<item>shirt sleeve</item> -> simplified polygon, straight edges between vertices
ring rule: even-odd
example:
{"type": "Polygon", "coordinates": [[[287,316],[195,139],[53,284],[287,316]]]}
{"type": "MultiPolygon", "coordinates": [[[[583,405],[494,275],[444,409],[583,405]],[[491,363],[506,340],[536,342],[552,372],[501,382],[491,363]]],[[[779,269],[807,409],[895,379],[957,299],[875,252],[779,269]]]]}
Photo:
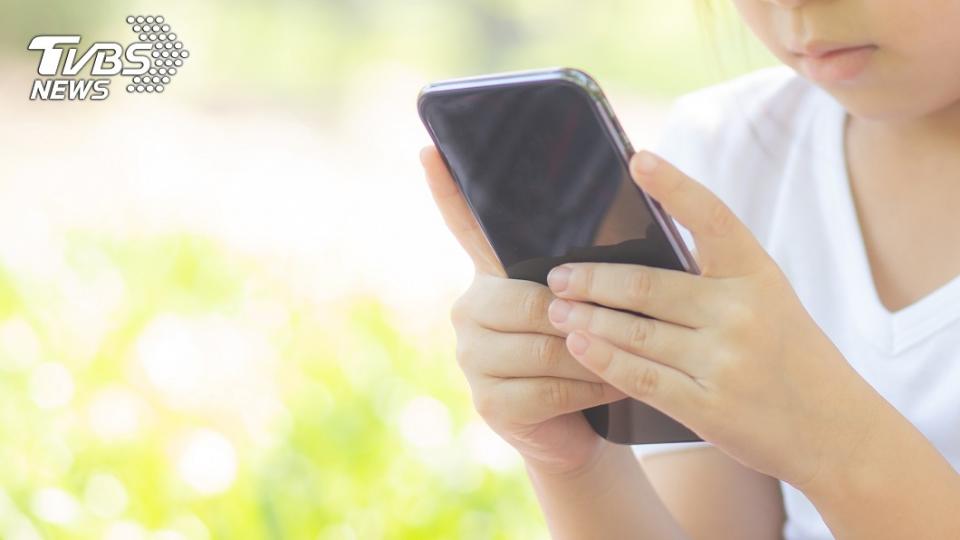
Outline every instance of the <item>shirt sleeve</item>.
{"type": "Polygon", "coordinates": [[[691,449],[712,447],[713,445],[704,441],[695,441],[693,442],[663,443],[633,445],[632,448],[635,455],[641,459],[645,456],[664,453],[681,451],[691,449]]]}

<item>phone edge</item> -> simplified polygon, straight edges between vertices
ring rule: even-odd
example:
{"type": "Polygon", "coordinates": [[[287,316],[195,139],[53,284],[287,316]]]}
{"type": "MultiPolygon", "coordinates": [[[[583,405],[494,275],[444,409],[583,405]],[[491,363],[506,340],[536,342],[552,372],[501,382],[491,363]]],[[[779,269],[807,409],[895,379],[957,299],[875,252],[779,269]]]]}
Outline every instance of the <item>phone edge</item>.
{"type": "MultiPolygon", "coordinates": [[[[633,147],[618,120],[607,97],[595,79],[582,69],[567,67],[551,67],[528,70],[510,71],[454,78],[432,82],[422,87],[418,94],[417,105],[419,116],[449,170],[449,164],[432,129],[423,114],[423,101],[433,94],[471,88],[479,88],[524,82],[538,82],[554,80],[563,80],[584,91],[594,104],[608,135],[619,150],[622,162],[629,171],[629,163],[634,151],[633,147]]],[[[667,239],[680,264],[686,272],[699,275],[701,271],[678,231],[672,217],[667,214],[658,201],[637,186],[648,207],[667,239]]],[[[451,169],[451,175],[463,193],[460,183],[451,169]]]]}

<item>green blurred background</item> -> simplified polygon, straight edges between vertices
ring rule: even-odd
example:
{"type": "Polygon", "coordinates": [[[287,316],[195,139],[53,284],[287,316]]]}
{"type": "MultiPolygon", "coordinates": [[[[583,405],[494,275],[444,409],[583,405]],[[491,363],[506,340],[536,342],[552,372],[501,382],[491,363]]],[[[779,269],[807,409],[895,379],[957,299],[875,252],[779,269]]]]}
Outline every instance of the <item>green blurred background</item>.
{"type": "Polygon", "coordinates": [[[22,540],[39,538],[174,539],[537,538],[548,535],[519,459],[472,411],[468,387],[456,367],[448,307],[473,276],[468,260],[444,228],[422,180],[416,151],[429,141],[414,111],[416,92],[429,80],[497,71],[564,65],[585,69],[603,85],[636,147],[653,143],[672,96],[772,63],[723,2],[639,0],[554,1],[542,0],[285,0],[183,1],[167,2],[0,0],[0,116],[0,429],[0,538],[22,540]],[[40,56],[25,46],[37,34],[81,34],[84,42],[134,40],[124,19],[130,15],[163,14],[192,54],[163,95],[128,95],[116,81],[104,102],[32,102],[27,98],[40,56]]]}

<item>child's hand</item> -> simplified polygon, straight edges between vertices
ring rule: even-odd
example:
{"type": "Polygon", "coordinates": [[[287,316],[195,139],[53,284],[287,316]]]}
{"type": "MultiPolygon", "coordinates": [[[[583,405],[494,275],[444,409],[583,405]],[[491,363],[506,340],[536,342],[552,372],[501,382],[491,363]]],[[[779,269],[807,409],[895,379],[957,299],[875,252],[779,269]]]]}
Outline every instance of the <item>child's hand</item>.
{"type": "Polygon", "coordinates": [[[804,309],[785,276],[741,221],[714,194],[664,161],[644,151],[630,160],[633,179],[693,234],[702,275],[637,265],[598,263],[571,263],[554,268],[547,281],[557,298],[548,308],[552,324],[568,334],[567,347],[575,358],[612,385],[678,419],[701,436],[747,466],[801,487],[842,467],[860,440],[867,435],[882,398],[857,374],[804,309]],[[633,315],[602,306],[642,313],[652,318],[633,315]]]}
{"type": "Polygon", "coordinates": [[[421,158],[432,194],[448,227],[474,262],[475,274],[472,286],[456,301],[450,316],[457,336],[457,360],[470,385],[476,409],[492,429],[518,450],[527,461],[554,472],[566,473],[580,471],[593,462],[608,445],[593,432],[580,410],[625,398],[624,394],[602,380],[571,357],[564,345],[565,334],[553,327],[547,317],[547,307],[554,297],[549,289],[538,283],[508,278],[436,149],[430,146],[422,151],[421,158]]]}

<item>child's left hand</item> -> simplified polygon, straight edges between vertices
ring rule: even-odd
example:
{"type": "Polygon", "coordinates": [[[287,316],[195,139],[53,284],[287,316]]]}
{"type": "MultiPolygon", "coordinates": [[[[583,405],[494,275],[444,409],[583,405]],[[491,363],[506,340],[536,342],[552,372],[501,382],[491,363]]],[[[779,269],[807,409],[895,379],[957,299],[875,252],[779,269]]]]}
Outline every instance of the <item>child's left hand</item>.
{"type": "Polygon", "coordinates": [[[602,263],[568,263],[553,269],[547,281],[558,298],[550,305],[549,314],[554,327],[569,333],[566,345],[576,359],[620,390],[663,411],[745,465],[801,488],[843,469],[859,443],[875,425],[883,398],[855,371],[807,313],[782,271],[733,212],[710,191],[661,159],[641,151],[630,160],[633,180],[694,236],[701,275],[637,265],[602,263]],[[624,309],[651,317],[636,316],[602,306],[624,309]],[[564,280],[562,268],[571,270],[564,280]]]}

